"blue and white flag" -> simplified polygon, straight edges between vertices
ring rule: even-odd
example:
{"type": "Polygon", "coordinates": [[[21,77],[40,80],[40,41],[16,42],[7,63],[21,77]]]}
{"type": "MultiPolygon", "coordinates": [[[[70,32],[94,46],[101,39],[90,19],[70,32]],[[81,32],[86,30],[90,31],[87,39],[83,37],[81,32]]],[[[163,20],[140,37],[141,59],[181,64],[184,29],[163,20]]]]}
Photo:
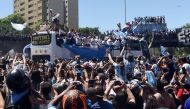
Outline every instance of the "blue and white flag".
{"type": "Polygon", "coordinates": [[[168,55],[167,54],[166,49],[164,46],[160,46],[161,50],[161,54],[164,56],[168,55]]]}
{"type": "Polygon", "coordinates": [[[143,23],[143,20],[139,21],[141,22],[138,22],[138,24],[132,28],[133,33],[138,33],[139,31],[139,30],[138,26],[143,23]]]}

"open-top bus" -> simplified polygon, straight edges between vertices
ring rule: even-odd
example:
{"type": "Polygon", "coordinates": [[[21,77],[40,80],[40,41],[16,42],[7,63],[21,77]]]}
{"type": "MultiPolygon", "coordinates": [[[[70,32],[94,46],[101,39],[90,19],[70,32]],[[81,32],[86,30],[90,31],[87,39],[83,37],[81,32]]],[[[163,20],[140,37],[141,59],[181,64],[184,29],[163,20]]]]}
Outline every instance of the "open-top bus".
{"type": "MultiPolygon", "coordinates": [[[[42,32],[37,32],[33,34],[31,39],[31,43],[29,47],[25,47],[23,51],[25,54],[29,54],[29,57],[34,61],[45,60],[52,61],[56,59],[57,58],[69,59],[74,56],[76,55],[80,55],[82,59],[91,59],[95,57],[99,59],[101,59],[105,57],[106,53],[106,48],[110,47],[107,45],[103,45],[103,44],[95,46],[85,46],[69,45],[65,44],[63,40],[62,41],[60,41],[58,32],[52,31],[40,31],[42,32]]],[[[127,41],[128,47],[129,45],[130,50],[128,50],[134,57],[138,57],[136,56],[142,55],[148,58],[150,58],[150,56],[147,44],[145,40],[143,40],[131,38],[133,36],[129,37],[128,37],[127,41]]],[[[121,49],[119,48],[115,49],[114,47],[111,52],[112,56],[114,57],[119,56],[121,49]]]]}

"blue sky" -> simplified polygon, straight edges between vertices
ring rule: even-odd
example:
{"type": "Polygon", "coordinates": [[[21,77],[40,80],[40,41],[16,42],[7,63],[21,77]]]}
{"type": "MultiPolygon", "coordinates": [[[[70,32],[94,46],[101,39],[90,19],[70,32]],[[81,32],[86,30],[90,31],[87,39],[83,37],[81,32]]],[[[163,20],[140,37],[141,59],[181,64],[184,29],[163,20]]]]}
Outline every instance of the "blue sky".
{"type": "MultiPolygon", "coordinates": [[[[168,28],[172,28],[171,29],[179,27],[185,24],[186,23],[190,23],[190,13],[189,15],[190,6],[189,8],[190,0],[126,0],[127,4],[126,3],[127,9],[127,21],[132,21],[134,17],[141,16],[164,16],[166,17],[166,21],[168,24],[168,28]]],[[[120,22],[124,24],[124,0],[79,0],[79,21],[80,27],[87,27],[85,26],[92,27],[99,27],[101,31],[110,30],[116,28],[116,23],[120,22]]],[[[13,11],[13,0],[0,0],[0,18],[4,17],[12,13],[13,11]]]]}

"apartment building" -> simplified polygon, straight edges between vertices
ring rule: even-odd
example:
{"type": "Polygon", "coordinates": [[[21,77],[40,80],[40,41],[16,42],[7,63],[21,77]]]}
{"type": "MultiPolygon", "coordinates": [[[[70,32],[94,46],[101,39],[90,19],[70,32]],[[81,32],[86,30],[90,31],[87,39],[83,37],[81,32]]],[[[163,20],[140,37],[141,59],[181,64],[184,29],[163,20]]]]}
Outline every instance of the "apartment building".
{"type": "Polygon", "coordinates": [[[19,13],[25,20],[29,25],[31,27],[35,29],[36,25],[38,22],[48,20],[49,16],[49,9],[53,9],[53,12],[58,13],[60,13],[60,18],[59,16],[60,23],[66,25],[68,28],[73,29],[71,28],[77,29],[78,27],[78,18],[79,20],[78,13],[78,0],[14,0],[14,13],[19,13]]]}

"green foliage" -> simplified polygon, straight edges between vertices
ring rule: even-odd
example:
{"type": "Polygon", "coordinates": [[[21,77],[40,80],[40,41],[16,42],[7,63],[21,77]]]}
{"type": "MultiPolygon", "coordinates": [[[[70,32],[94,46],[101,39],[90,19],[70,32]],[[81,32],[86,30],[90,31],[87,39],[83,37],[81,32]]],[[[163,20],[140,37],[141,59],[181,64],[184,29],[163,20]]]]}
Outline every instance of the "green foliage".
{"type": "Polygon", "coordinates": [[[41,21],[43,20],[41,20],[37,22],[35,29],[38,30],[40,29],[40,24],[41,26],[43,22],[41,21]]]}
{"type": "Polygon", "coordinates": [[[12,14],[4,18],[0,19],[0,34],[3,35],[22,35],[20,34],[24,35],[22,34],[27,35],[33,33],[33,30],[32,29],[28,27],[23,30],[22,32],[16,31],[16,30],[12,28],[11,23],[11,22],[21,24],[25,23],[25,22],[21,15],[17,14],[12,14]]]}
{"type": "Polygon", "coordinates": [[[79,30],[78,31],[82,34],[87,35],[91,34],[96,35],[100,35],[101,34],[98,27],[92,28],[87,27],[83,28],[79,28],[79,30]]]}
{"type": "Polygon", "coordinates": [[[190,47],[180,47],[182,48],[176,48],[174,51],[174,55],[176,56],[180,56],[178,57],[183,56],[188,56],[190,53],[190,47]]]}
{"type": "Polygon", "coordinates": [[[183,28],[190,28],[190,23],[188,23],[184,25],[183,28]]]}

